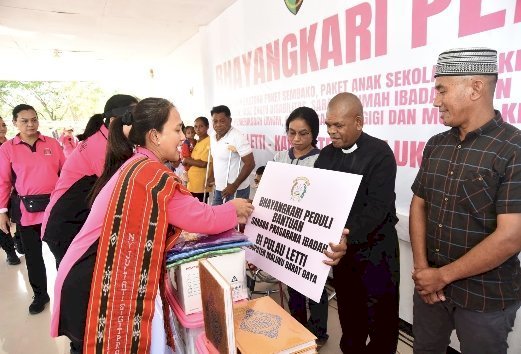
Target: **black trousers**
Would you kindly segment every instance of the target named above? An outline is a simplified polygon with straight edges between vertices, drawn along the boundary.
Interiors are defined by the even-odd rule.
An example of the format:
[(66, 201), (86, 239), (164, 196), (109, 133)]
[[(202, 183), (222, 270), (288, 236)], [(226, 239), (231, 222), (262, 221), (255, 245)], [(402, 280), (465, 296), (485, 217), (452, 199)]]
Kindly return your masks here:
[(25, 250), (26, 266), (27, 268), (29, 281), (35, 296), (47, 295), (47, 281), (45, 264), (43, 259), (42, 250), (42, 242), (40, 238), (41, 230), (41, 224), (36, 225), (26, 226), (17, 225), (20, 229), (21, 239)]
[[(347, 252), (338, 265), (333, 267), (334, 283), (336, 292), (339, 318), (342, 330), (342, 335), (340, 346), (343, 353), (358, 354), (395, 354), (398, 340), (399, 310), (399, 275), (398, 240), (387, 245), (382, 244), (361, 248), (349, 246)], [(369, 335), (370, 342), (365, 344)]]
[(11, 253), (15, 251), (14, 243), (13, 239), (10, 234), (7, 234), (0, 230), (0, 246), (7, 254)]
[[(328, 295), (326, 289), (323, 290), (319, 303), (317, 303), (288, 286), (287, 289), (289, 296), (288, 305), (291, 315), (315, 335), (319, 340), (327, 340), (328, 336), (327, 331), (328, 309)], [(309, 306), (309, 319), (307, 312)]]

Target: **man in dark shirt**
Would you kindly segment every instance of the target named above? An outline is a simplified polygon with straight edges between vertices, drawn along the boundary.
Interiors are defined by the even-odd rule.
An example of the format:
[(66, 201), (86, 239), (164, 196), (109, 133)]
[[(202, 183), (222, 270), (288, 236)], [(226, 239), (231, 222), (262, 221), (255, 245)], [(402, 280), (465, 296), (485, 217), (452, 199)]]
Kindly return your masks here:
[[(398, 340), (399, 270), (398, 241), (395, 226), (397, 219), (395, 209), (395, 192), (396, 162), (392, 151), (386, 143), (363, 132), (363, 108), (359, 99), (351, 93), (339, 93), (329, 102), (325, 121), (332, 143), (322, 149), (314, 167), (344, 172), (359, 174), (363, 177), (346, 224), (349, 231), (346, 254), (333, 269), (334, 282), (337, 298), (339, 316), (342, 332), (340, 347), (344, 353), (395, 354)], [(368, 335), (371, 340), (366, 344)]]
[(413, 330), (415, 353), (445, 353), (452, 330), (456, 329), (462, 353), (507, 353), (507, 337), (513, 326), (521, 297), (521, 271), (518, 258), (521, 247), (521, 132), (503, 120), (499, 111), (494, 111), (493, 100), (497, 76), (497, 51), (485, 48), (452, 49), (439, 55), (435, 76), (436, 97), (433, 105), (438, 107), (444, 124), (452, 128), (433, 137), (425, 145), (421, 167), (412, 187), (413, 193), (410, 212), (410, 232), (414, 261), (413, 278), (415, 282)]

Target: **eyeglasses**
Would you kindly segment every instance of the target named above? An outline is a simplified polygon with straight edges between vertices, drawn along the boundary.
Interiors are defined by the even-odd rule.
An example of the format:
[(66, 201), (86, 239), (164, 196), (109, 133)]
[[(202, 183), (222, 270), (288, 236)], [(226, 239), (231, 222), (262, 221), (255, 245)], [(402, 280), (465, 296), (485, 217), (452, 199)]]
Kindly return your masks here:
[(304, 138), (311, 134), (309, 131), (301, 131), (297, 132), (292, 130), (288, 130), (287, 135), (290, 137), (294, 137), (298, 135), (299, 136), (303, 138)]

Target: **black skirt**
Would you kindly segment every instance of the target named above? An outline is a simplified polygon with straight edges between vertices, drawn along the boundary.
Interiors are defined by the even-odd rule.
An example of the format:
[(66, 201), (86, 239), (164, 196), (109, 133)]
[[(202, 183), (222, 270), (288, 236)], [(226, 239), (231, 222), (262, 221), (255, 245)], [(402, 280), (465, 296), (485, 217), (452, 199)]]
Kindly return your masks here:
[(97, 240), (84, 254), (71, 269), (64, 281), (61, 293), (59, 335), (65, 335), (72, 341), (78, 344), (83, 344), (84, 333), (92, 280), (96, 259), (98, 244)]

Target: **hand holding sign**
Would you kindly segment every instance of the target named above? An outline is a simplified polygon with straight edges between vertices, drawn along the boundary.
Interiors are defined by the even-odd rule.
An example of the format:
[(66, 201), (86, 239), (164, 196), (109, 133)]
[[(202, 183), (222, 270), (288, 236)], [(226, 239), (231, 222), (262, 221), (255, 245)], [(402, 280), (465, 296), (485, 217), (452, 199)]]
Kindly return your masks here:
[(347, 236), (349, 233), (349, 229), (345, 228), (342, 233), (342, 236), (340, 240), (339, 244), (335, 244), (332, 242), (328, 243), (332, 251), (330, 252), (326, 250), (324, 254), (332, 260), (324, 260), (323, 263), (332, 266), (337, 265), (340, 261), (342, 257), (346, 254), (347, 248)]

